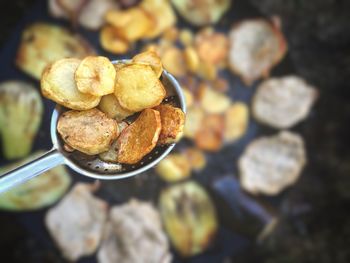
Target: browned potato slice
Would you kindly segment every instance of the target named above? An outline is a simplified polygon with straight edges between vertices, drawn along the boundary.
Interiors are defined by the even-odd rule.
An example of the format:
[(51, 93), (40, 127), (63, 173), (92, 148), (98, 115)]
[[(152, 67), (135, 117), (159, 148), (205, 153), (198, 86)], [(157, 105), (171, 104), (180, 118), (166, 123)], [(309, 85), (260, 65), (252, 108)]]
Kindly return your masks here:
[(88, 56), (82, 60), (75, 73), (75, 79), (77, 87), (80, 92), (90, 94), (96, 96), (101, 96), (113, 93), (116, 74), (116, 71), (113, 65), (108, 58), (100, 56)]
[(66, 112), (61, 115), (58, 121), (57, 128), (58, 132), (66, 143), (73, 148), (88, 155), (94, 155), (108, 150), (111, 144), (118, 136), (118, 126), (116, 121), (107, 117), (104, 113), (96, 109), (90, 109), (92, 110), (80, 111), (71, 110)]
[(110, 95), (103, 96), (98, 107), (101, 111), (105, 113), (108, 117), (116, 119), (117, 121), (121, 121), (125, 119), (127, 117), (135, 113), (127, 110), (126, 110), (120, 106), (119, 102), (115, 96), (114, 94), (108, 94)]
[(61, 59), (50, 65), (45, 69), (43, 75), (41, 79), (41, 89), (43, 96), (52, 100), (59, 104), (71, 109), (78, 110), (85, 110), (93, 108), (97, 106), (100, 101), (100, 97), (88, 94), (82, 93), (77, 89), (74, 77), (75, 72), (79, 65), (81, 61), (79, 59), (71, 58)]
[(163, 179), (168, 182), (175, 182), (189, 177), (190, 176), (191, 168), (188, 161), (183, 155), (177, 154), (170, 154), (165, 158), (157, 165), (155, 169), (159, 176)]
[(209, 113), (222, 113), (226, 111), (229, 107), (231, 103), (231, 101), (229, 97), (224, 94), (218, 92), (214, 90), (210, 87), (204, 83), (203, 82), (200, 86), (198, 93), (198, 96), (200, 104), (205, 111)]
[(200, 62), (199, 57), (196, 51), (193, 47), (189, 46), (185, 48), (184, 52), (184, 56), (188, 70), (194, 73), (198, 70)]
[(129, 44), (126, 40), (119, 36), (117, 30), (112, 26), (107, 25), (102, 28), (100, 35), (100, 42), (103, 49), (114, 54), (122, 54), (126, 53), (129, 49)]
[(190, 148), (188, 148), (183, 152), (185, 157), (191, 168), (191, 169), (196, 170), (202, 170), (206, 165), (206, 158), (204, 152), (194, 147)]
[(186, 120), (184, 128), (184, 136), (188, 138), (193, 139), (195, 136), (198, 130), (201, 128), (202, 122), (204, 118), (204, 113), (202, 108), (194, 106), (187, 110), (186, 116)]
[(229, 142), (233, 142), (237, 140), (242, 137), (245, 133), (247, 129), (249, 121), (249, 111), (248, 107), (245, 103), (239, 102), (237, 102), (232, 104), (226, 112), (225, 115), (225, 140)]
[(163, 65), (163, 66), (168, 72), (177, 77), (185, 76), (186, 72), (186, 64), (184, 56), (180, 49), (174, 46), (170, 46), (163, 51), (161, 57)]
[(162, 145), (163, 144), (168, 144), (176, 142), (180, 140), (183, 134), (183, 130), (185, 121), (185, 116), (184, 112), (180, 109), (167, 104), (163, 104), (153, 108), (158, 111), (159, 111), (161, 119), (161, 134), (160, 132), (158, 143)]
[(201, 123), (200, 129), (197, 132), (195, 136), (195, 142), (198, 148), (205, 150), (214, 152), (220, 150), (223, 143), (224, 124), (224, 119), (222, 115), (212, 114), (205, 117)]
[(115, 94), (121, 106), (125, 109), (131, 111), (136, 112), (159, 105), (164, 98), (166, 94), (166, 92), (161, 82), (155, 74), (151, 67), (147, 65), (141, 64), (130, 64), (132, 65), (127, 65), (118, 70), (115, 87)]
[(151, 15), (141, 8), (137, 7), (133, 7), (126, 10), (111, 10), (106, 13), (106, 21), (117, 29), (120, 36), (127, 40), (131, 42), (135, 41), (143, 37), (151, 30), (155, 23)]
[(125, 129), (123, 131), (118, 139), (117, 147), (118, 149), (118, 162), (123, 163), (129, 164), (133, 164), (138, 162), (146, 155), (153, 150), (157, 143), (161, 129), (161, 121), (159, 112), (155, 110), (151, 109), (145, 109), (140, 115), (137, 120)]
[(141, 63), (145, 63), (150, 65), (157, 76), (159, 78), (161, 75), (163, 71), (163, 68), (161, 60), (159, 56), (153, 51), (148, 51), (141, 53), (133, 57), (132, 61), (135, 62)]

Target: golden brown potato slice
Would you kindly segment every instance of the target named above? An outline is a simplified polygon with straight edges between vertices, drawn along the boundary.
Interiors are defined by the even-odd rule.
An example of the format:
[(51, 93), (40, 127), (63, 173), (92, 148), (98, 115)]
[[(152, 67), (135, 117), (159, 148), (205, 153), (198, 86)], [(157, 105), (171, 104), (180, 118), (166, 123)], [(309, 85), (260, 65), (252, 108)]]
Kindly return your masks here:
[(130, 64), (132, 65), (127, 65), (118, 70), (115, 87), (115, 94), (120, 104), (123, 108), (134, 112), (138, 112), (144, 109), (153, 107), (159, 105), (164, 98), (166, 94), (166, 92), (163, 85), (154, 72), (150, 66), (142, 64)]
[(222, 113), (226, 111), (229, 107), (231, 103), (231, 101), (229, 97), (222, 93), (220, 93), (214, 90), (209, 86), (204, 83), (203, 82), (200, 86), (198, 93), (198, 97), (200, 104), (205, 111), (209, 113)]
[(170, 46), (163, 51), (161, 55), (163, 66), (168, 72), (177, 77), (185, 76), (186, 72), (186, 64), (184, 56), (180, 49), (174, 46)]
[(229, 142), (233, 142), (237, 140), (242, 137), (245, 133), (247, 129), (249, 122), (249, 111), (248, 107), (245, 103), (239, 102), (235, 102), (237, 103), (233, 103), (225, 113), (225, 140)]
[(174, 182), (182, 180), (189, 177), (190, 176), (191, 168), (187, 159), (183, 155), (179, 154), (170, 154), (165, 158), (161, 161), (159, 163), (156, 167), (155, 169), (159, 176), (163, 179), (168, 182)]
[(64, 113), (59, 117), (57, 128), (58, 132), (66, 143), (73, 148), (88, 155), (95, 155), (107, 151), (112, 143), (117, 137), (119, 132), (117, 122), (114, 120), (109, 118), (102, 112), (94, 108), (94, 109), (83, 111), (76, 111), (72, 110)]
[(120, 36), (129, 41), (133, 42), (142, 38), (151, 30), (155, 23), (151, 15), (146, 12), (146, 11), (139, 7), (135, 7), (125, 10), (111, 10), (107, 12), (105, 17), (107, 22), (116, 28)]
[(201, 62), (197, 70), (197, 75), (201, 78), (205, 80), (207, 80), (214, 81), (216, 78), (217, 80), (218, 71), (217, 67), (214, 64), (202, 61)]
[(145, 109), (140, 115), (137, 120), (125, 129), (123, 131), (117, 141), (118, 155), (118, 162), (123, 163), (130, 164), (134, 164), (138, 162), (146, 155), (153, 150), (157, 143), (161, 129), (161, 121), (159, 112), (155, 110), (151, 109)]
[(183, 152), (184, 156), (189, 164), (190, 165), (191, 169), (196, 170), (198, 171), (203, 169), (206, 165), (206, 157), (203, 151), (194, 147), (190, 148), (188, 148)]
[(187, 46), (191, 46), (193, 43), (194, 39), (193, 32), (189, 29), (182, 29), (179, 34), (179, 39), (181, 44), (186, 47)]
[(185, 48), (184, 52), (184, 56), (188, 70), (194, 73), (198, 70), (200, 62), (199, 57), (196, 51), (193, 47), (189, 46)]
[(153, 108), (158, 111), (159, 111), (161, 119), (161, 132), (159, 136), (158, 144), (162, 145), (163, 144), (167, 144), (174, 143), (180, 140), (182, 136), (185, 122), (185, 116), (184, 112), (180, 109), (167, 104), (163, 104)]
[(75, 82), (74, 77), (75, 72), (79, 65), (81, 60), (73, 58), (68, 58), (59, 60), (48, 66), (44, 71), (43, 75), (41, 79), (41, 89), (43, 96), (52, 100), (59, 104), (71, 109), (78, 110), (87, 110), (95, 107), (99, 104), (100, 100), (100, 96), (94, 96), (89, 94), (81, 93), (78, 89)]
[(163, 71), (163, 68), (161, 60), (157, 53), (153, 51), (145, 51), (147, 52), (143, 52), (133, 57), (132, 61), (134, 62), (141, 63), (145, 63), (151, 66), (158, 78), (160, 77)]
[(130, 47), (129, 42), (124, 39), (118, 35), (118, 32), (113, 26), (107, 25), (102, 28), (102, 29), (100, 33), (100, 42), (103, 49), (111, 53), (116, 54), (122, 54), (127, 53)]
[(200, 128), (197, 132), (195, 136), (195, 142), (198, 148), (205, 150), (214, 152), (218, 151), (222, 147), (223, 141), (224, 127), (225, 125), (223, 116), (218, 114), (206, 115), (201, 124)]
[(108, 58), (100, 56), (88, 56), (82, 60), (75, 73), (75, 79), (77, 88), (80, 92), (96, 96), (101, 96), (113, 93), (116, 75), (116, 71), (113, 65)]
[(204, 112), (202, 108), (196, 106), (192, 106), (194, 107), (188, 108), (186, 115), (186, 120), (184, 128), (184, 136), (188, 138), (193, 139), (195, 136), (198, 130), (201, 128), (202, 122), (204, 118)]
[(113, 93), (102, 97), (99, 105), (98, 106), (101, 111), (105, 113), (108, 117), (116, 119), (118, 121), (122, 121), (122, 120), (135, 113), (130, 111), (126, 110), (120, 106), (119, 102)]

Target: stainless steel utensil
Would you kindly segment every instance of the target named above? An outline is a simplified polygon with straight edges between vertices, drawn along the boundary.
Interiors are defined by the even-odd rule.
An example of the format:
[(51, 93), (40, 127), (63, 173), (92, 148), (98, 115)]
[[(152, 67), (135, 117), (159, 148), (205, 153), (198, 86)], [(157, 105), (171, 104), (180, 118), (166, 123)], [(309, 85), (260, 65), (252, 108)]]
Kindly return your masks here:
[[(81, 174), (95, 179), (110, 180), (121, 179), (133, 176), (141, 173), (149, 169), (154, 166), (168, 154), (173, 148), (175, 144), (163, 146), (158, 146), (149, 154), (144, 157), (139, 163), (132, 165), (108, 163), (101, 160), (94, 156), (89, 156), (77, 151), (71, 153), (64, 150), (63, 142), (57, 133), (57, 122), (60, 115), (65, 109), (61, 106), (57, 106), (52, 114), (50, 131), (53, 148), (48, 152), (36, 159), (5, 174), (0, 177), (0, 193), (4, 192), (12, 187), (22, 183), (58, 165), (65, 164), (75, 171)], [(161, 80), (167, 92), (167, 98), (164, 100), (170, 102), (181, 109), (186, 113), (185, 99), (181, 88), (179, 84), (173, 76), (164, 70), (161, 77)], [(128, 60), (121, 60), (119, 61), (113, 61), (113, 63), (128, 63)]]

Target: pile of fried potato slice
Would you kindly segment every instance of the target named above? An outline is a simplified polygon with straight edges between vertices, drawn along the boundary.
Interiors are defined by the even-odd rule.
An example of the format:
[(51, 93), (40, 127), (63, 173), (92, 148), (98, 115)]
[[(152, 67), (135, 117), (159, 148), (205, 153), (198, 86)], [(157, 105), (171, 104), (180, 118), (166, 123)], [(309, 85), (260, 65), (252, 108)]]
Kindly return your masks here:
[[(59, 118), (57, 128), (59, 134), (66, 145), (65, 149), (72, 151), (76, 150), (88, 155), (98, 155), (103, 161), (117, 163), (134, 164), (138, 162), (158, 145), (170, 144), (178, 141), (182, 137), (185, 119), (185, 115), (182, 110), (169, 104), (161, 104), (167, 95), (164, 87), (160, 79), (163, 69), (160, 59), (154, 52), (149, 51), (136, 55), (129, 63), (122, 63), (112, 64), (108, 58), (100, 56), (89, 56), (83, 59), (69, 58), (59, 60), (49, 65), (44, 71), (41, 81), (41, 89), (44, 96), (63, 106), (68, 109)], [(131, 114), (136, 116), (128, 118)]]

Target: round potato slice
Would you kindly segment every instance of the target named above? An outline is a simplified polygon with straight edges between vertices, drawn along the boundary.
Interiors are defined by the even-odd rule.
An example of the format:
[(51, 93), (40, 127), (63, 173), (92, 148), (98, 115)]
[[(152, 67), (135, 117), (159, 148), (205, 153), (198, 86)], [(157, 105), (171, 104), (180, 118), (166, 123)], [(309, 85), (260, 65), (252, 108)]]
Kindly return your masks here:
[(79, 65), (81, 60), (73, 58), (66, 58), (57, 61), (50, 65), (44, 70), (43, 75), (41, 79), (41, 89), (43, 96), (54, 101), (59, 104), (71, 109), (78, 110), (87, 110), (96, 107), (100, 101), (100, 97), (91, 95), (89, 94), (81, 93), (78, 89), (75, 82), (74, 77), (75, 72)]
[(185, 75), (186, 73), (186, 63), (184, 55), (182, 51), (178, 48), (174, 46), (170, 46), (163, 51), (161, 56), (163, 65), (166, 70), (170, 73), (177, 77), (181, 77)]
[(114, 86), (116, 75), (116, 71), (113, 65), (108, 58), (100, 56), (88, 56), (82, 60), (75, 73), (75, 79), (77, 87), (80, 92), (90, 94), (96, 96), (101, 96), (113, 93), (114, 91)]
[(180, 109), (167, 104), (163, 104), (153, 108), (158, 111), (159, 111), (161, 119), (161, 127), (162, 125), (161, 131), (158, 142), (159, 145), (174, 143), (180, 140), (183, 134), (184, 125), (185, 121), (185, 116), (184, 112)]
[(94, 109), (83, 111), (67, 111), (60, 116), (57, 127), (58, 132), (66, 143), (73, 148), (88, 155), (93, 155), (108, 151), (111, 144), (117, 137), (119, 132), (117, 122), (114, 120), (109, 118), (102, 112), (94, 108)]
[(123, 163), (130, 164), (134, 164), (138, 162), (146, 155), (153, 150), (157, 143), (161, 129), (161, 121), (159, 112), (155, 110), (151, 109), (145, 109), (140, 115), (134, 123), (124, 129), (117, 141), (118, 155), (118, 162)]
[(180, 154), (170, 154), (161, 161), (159, 163), (156, 167), (155, 169), (159, 176), (164, 180), (170, 183), (179, 181), (189, 177), (191, 173), (191, 167), (186, 157)]
[(106, 114), (107, 114), (108, 117), (116, 119), (117, 121), (121, 121), (125, 119), (127, 117), (135, 113), (122, 108), (114, 94), (110, 94), (102, 97), (99, 105), (98, 106), (99, 109)]
[(145, 63), (150, 65), (157, 76), (159, 78), (161, 75), (163, 71), (163, 68), (161, 60), (159, 56), (153, 51), (147, 51), (142, 53), (141, 53), (133, 57), (132, 61), (134, 62)]
[(102, 28), (100, 35), (100, 42), (103, 49), (111, 53), (116, 54), (124, 54), (128, 51), (130, 46), (128, 42), (124, 39), (119, 36), (117, 30), (112, 26), (107, 25)]
[(116, 79), (115, 90), (115, 94), (121, 106), (125, 109), (134, 112), (138, 112), (144, 109), (153, 107), (159, 105), (165, 97), (166, 92), (161, 82), (156, 75), (150, 66), (142, 64), (131, 64), (119, 69)]

